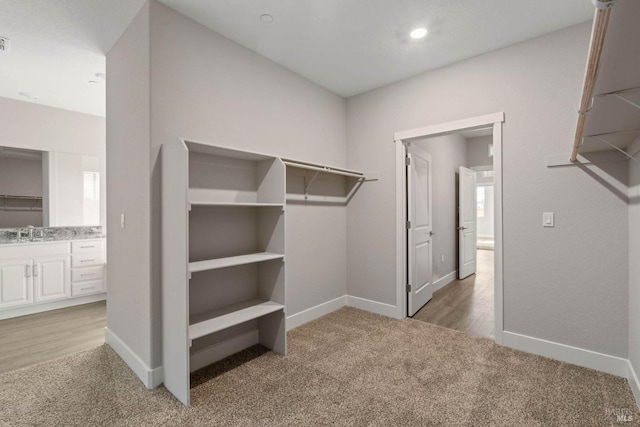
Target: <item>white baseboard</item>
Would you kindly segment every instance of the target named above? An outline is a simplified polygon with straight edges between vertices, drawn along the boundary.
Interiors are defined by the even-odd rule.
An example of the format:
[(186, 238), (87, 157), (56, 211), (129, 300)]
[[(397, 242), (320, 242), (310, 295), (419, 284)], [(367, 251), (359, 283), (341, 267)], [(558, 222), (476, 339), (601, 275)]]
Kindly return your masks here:
[(259, 331), (256, 329), (218, 343), (191, 355), (190, 360), (190, 371), (192, 372), (216, 362), (259, 343)]
[(293, 315), (287, 317), (286, 323), (288, 331), (310, 321), (321, 317), (347, 305), (347, 296), (345, 295), (302, 311)]
[(31, 304), (27, 306), (20, 307), (12, 309), (8, 309), (0, 311), (0, 320), (27, 315), (42, 312), (64, 308), (100, 301), (105, 300), (106, 298), (106, 292), (80, 297), (69, 298), (51, 302)]
[(149, 368), (139, 356), (133, 352), (130, 347), (109, 329), (105, 327), (105, 343), (111, 347), (122, 359), (139, 378), (147, 388), (151, 389), (160, 385), (163, 381), (163, 376), (162, 367), (155, 368), (153, 369)]
[(433, 292), (435, 292), (441, 289), (445, 286), (457, 279), (458, 270), (454, 270), (454, 271), (442, 277), (435, 282), (434, 281)]
[(353, 307), (396, 319), (398, 318), (398, 309), (395, 305), (391, 305), (366, 299), (352, 296), (347, 296), (347, 306)]
[(632, 391), (637, 405), (640, 407), (640, 382), (633, 366), (630, 361), (631, 360), (627, 361), (628, 365), (628, 372), (627, 376), (628, 382)]
[(627, 359), (622, 358), (601, 353), (532, 337), (506, 331), (503, 331), (503, 339), (502, 344), (508, 347), (558, 360), (576, 365), (627, 378), (628, 374), (629, 364)]

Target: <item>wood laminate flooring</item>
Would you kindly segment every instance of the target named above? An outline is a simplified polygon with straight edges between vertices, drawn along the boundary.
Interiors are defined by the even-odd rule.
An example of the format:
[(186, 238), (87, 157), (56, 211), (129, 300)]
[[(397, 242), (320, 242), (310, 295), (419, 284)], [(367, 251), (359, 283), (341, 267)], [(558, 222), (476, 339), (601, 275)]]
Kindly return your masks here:
[(86, 304), (8, 319), (0, 320), (0, 373), (28, 366), (97, 347), (104, 344), (104, 329), (106, 325), (106, 301), (101, 301), (94, 303)]
[(494, 252), (490, 250), (477, 250), (477, 273), (462, 280), (456, 280), (434, 293), (432, 299), (413, 316), (414, 319), (479, 336), (494, 338)]

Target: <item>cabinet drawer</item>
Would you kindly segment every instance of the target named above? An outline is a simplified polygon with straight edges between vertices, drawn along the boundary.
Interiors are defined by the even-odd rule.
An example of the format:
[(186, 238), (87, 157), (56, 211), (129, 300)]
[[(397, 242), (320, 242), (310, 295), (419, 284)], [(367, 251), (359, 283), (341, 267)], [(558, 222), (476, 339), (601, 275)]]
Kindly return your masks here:
[(71, 244), (71, 249), (72, 253), (93, 252), (99, 252), (103, 251), (103, 240), (81, 240), (79, 241), (73, 241)]
[(102, 292), (104, 288), (102, 280), (95, 280), (93, 281), (89, 281), (77, 283), (72, 283), (71, 288), (71, 295), (74, 297), (98, 292)]
[(72, 254), (72, 268), (92, 266), (100, 265), (104, 264), (104, 254), (101, 252), (90, 253)]
[(104, 266), (96, 266), (94, 267), (80, 268), (76, 269), (72, 269), (71, 274), (71, 280), (74, 282), (102, 279), (103, 277), (103, 272)]

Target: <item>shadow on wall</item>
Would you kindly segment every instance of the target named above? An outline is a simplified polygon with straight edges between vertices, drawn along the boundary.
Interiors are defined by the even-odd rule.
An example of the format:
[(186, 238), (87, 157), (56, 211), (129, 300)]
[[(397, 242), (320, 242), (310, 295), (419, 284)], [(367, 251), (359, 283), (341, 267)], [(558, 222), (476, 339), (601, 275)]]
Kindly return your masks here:
[(621, 200), (627, 203), (634, 204), (640, 202), (640, 195), (633, 191), (633, 186), (637, 187), (640, 183), (631, 181), (637, 181), (638, 177), (634, 177), (631, 171), (630, 162), (634, 162), (637, 160), (629, 159), (621, 153), (614, 151), (602, 151), (602, 152), (583, 153), (583, 157), (591, 162), (590, 164), (575, 163), (578, 167)]

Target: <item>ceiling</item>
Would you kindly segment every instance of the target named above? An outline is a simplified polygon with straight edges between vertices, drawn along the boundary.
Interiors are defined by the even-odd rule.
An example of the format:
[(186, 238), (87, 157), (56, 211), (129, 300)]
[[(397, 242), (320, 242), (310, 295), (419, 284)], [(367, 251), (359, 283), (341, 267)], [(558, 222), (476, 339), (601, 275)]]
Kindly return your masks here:
[[(159, 0), (164, 4), (343, 97), (347, 97), (461, 60), (592, 19), (594, 10), (591, 0), (328, 0)], [(88, 83), (105, 70), (105, 56), (139, 10), (145, 0), (0, 0), (0, 36), (11, 39), (10, 53), (0, 53), (0, 96), (27, 101), (18, 92), (31, 92), (40, 98), (31, 102), (101, 116), (105, 114), (104, 83)], [(426, 27), (429, 33), (425, 39), (413, 40), (407, 34), (416, 27)], [(264, 14), (272, 15), (273, 23), (263, 23), (259, 17)]]

